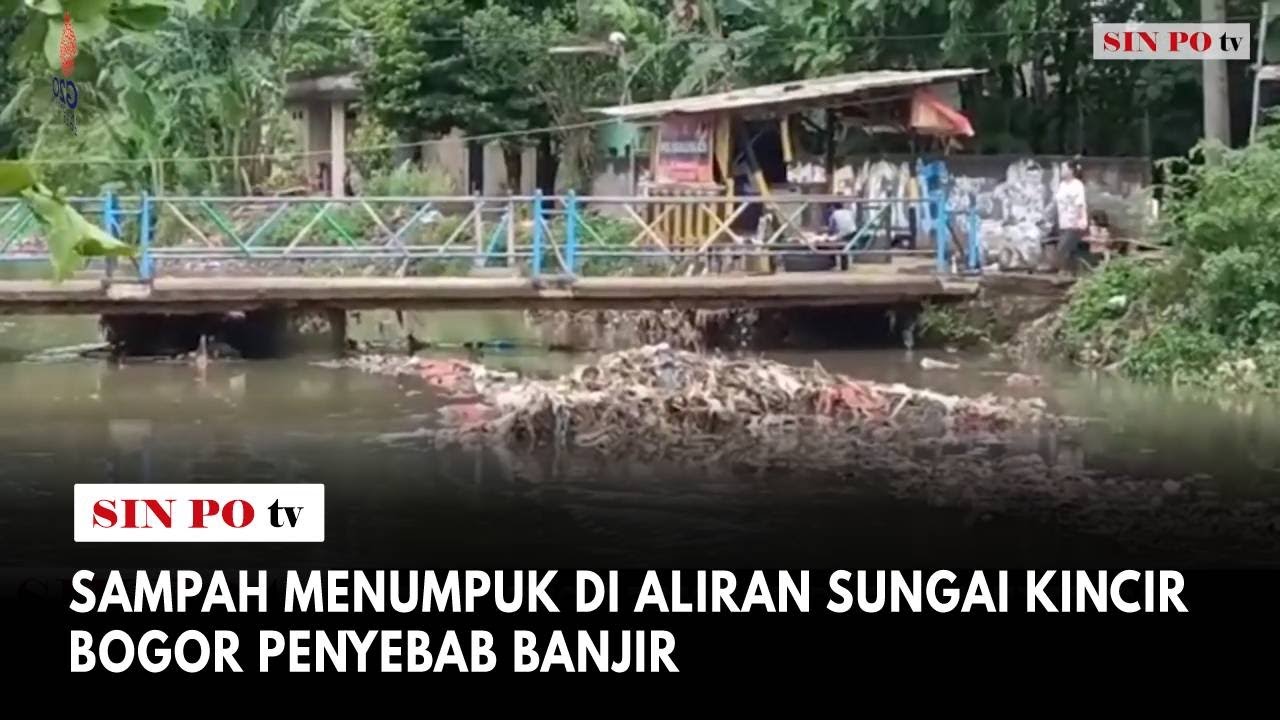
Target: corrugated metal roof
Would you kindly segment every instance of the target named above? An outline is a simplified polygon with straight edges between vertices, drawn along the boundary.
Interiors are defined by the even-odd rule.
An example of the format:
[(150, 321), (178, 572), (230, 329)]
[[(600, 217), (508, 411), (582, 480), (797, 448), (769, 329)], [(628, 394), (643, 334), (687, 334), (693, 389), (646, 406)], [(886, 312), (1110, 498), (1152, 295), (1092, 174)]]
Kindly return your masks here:
[(740, 89), (717, 94), (603, 108), (597, 111), (609, 116), (628, 119), (651, 118), (674, 114), (693, 114), (823, 100), (844, 96), (851, 96), (869, 90), (922, 85), (979, 75), (987, 71), (970, 68), (954, 68), (926, 71), (906, 71), (886, 70), (861, 72)]
[(359, 77), (355, 72), (337, 75), (329, 75), (287, 81), (285, 98), (289, 101), (309, 99), (338, 100), (351, 100), (358, 99), (361, 95), (361, 82)]

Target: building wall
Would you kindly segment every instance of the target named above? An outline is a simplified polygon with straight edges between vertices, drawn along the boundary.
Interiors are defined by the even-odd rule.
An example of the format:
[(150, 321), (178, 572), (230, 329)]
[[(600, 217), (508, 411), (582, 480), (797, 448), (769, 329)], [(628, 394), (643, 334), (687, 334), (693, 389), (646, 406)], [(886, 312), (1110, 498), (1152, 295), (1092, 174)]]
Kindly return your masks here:
[[(950, 202), (952, 209), (965, 209), (974, 201), (981, 221), (980, 233), (993, 261), (1010, 253), (1018, 266), (1038, 263), (1042, 244), (1054, 219), (1053, 198), (1066, 157), (1003, 155), (959, 155), (946, 158), (948, 171), (953, 181)], [(1081, 160), (1090, 212), (1103, 211), (1108, 216), (1114, 236), (1140, 237), (1145, 234), (1152, 215), (1150, 162), (1143, 158), (1085, 158)], [(908, 181), (917, 172), (915, 158), (906, 155), (854, 158), (836, 169), (835, 184), (838, 193), (863, 198), (902, 198), (908, 193)], [(825, 174), (818, 163), (806, 163), (792, 171), (797, 180), (824, 182)], [(898, 228), (907, 228), (906, 207), (899, 205), (892, 208), (892, 224)]]
[(330, 103), (326, 100), (314, 100), (305, 103), (306, 120), (305, 147), (310, 154), (305, 157), (305, 167), (306, 177), (309, 181), (317, 177), (320, 163), (331, 161), (326, 155), (314, 153), (326, 153), (331, 149), (330, 120)]
[(428, 144), (423, 146), (422, 159), (422, 167), (435, 167), (444, 171), (452, 180), (455, 190), (459, 194), (466, 194), (468, 186), (468, 154), (466, 144), (458, 130), (443, 138), (434, 139)]

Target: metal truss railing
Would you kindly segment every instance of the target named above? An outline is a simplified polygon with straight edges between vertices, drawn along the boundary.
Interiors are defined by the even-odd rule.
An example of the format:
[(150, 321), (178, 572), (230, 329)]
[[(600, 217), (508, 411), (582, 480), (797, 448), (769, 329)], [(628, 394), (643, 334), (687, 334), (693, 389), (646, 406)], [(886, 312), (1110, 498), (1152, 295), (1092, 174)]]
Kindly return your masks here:
[[(139, 245), (136, 273), (142, 281), (171, 272), (217, 274), (225, 262), (379, 262), (387, 273), (465, 274), (477, 268), (504, 267), (538, 278), (572, 279), (583, 275), (620, 273), (664, 275), (762, 268), (796, 255), (829, 256), (852, 261), (863, 255), (935, 255), (938, 272), (980, 268), (982, 253), (975, 208), (955, 212), (938, 192), (927, 198), (856, 199), (843, 196), (789, 195), (738, 197), (700, 196), (587, 197), (571, 193), (555, 196), (469, 197), (276, 197), (114, 196), (69, 199), (80, 212), (116, 236)], [(47, 259), (40, 226), (22, 202), (4, 201), (0, 203), (0, 263)], [(853, 210), (857, 231), (838, 238), (825, 232), (828, 211), (839, 206)], [(933, 238), (934, 250), (912, 250), (914, 238), (925, 235)], [(912, 240), (904, 250), (890, 241), (905, 238)], [(966, 226), (957, 234), (954, 228), (957, 219)], [(956, 234), (965, 239), (954, 249)]]

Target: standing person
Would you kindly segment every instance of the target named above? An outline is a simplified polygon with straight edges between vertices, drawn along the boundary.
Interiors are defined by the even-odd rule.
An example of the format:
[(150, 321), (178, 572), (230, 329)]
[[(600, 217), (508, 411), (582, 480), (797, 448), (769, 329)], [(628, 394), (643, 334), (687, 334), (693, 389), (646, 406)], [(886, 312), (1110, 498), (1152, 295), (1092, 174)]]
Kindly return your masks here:
[(1077, 161), (1071, 160), (1063, 166), (1061, 179), (1055, 195), (1059, 232), (1059, 270), (1071, 273), (1076, 272), (1084, 240), (1089, 230), (1089, 221), (1085, 188), (1081, 178), (1081, 167)]

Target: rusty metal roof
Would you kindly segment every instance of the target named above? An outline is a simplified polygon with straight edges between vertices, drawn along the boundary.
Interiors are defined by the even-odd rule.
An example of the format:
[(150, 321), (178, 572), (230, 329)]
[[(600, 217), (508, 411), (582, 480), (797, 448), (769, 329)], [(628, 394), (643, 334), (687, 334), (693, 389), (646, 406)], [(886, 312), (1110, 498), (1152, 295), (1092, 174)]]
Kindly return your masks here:
[(695, 114), (718, 111), (763, 108), (771, 106), (797, 104), (832, 105), (830, 101), (872, 90), (925, 85), (939, 82), (957, 80), (982, 74), (987, 71), (970, 68), (953, 68), (927, 71), (906, 71), (888, 70), (868, 71), (740, 89), (716, 94), (603, 108), (599, 112), (612, 117), (635, 120), (677, 114)]
[(349, 73), (287, 80), (285, 97), (286, 101), (313, 100), (355, 100), (361, 98), (361, 82), (358, 75), (353, 72)]

